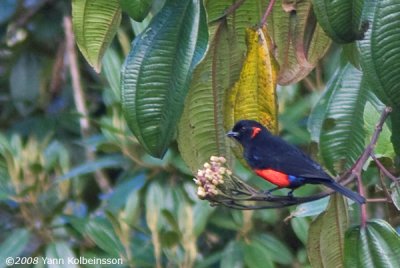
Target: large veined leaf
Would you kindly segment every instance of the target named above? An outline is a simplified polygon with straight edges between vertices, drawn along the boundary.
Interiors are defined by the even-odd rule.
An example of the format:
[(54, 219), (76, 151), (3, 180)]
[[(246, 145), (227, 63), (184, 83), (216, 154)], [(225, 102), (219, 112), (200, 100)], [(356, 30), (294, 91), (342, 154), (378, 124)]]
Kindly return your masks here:
[(154, 18), (146, 30), (139, 35), (134, 41), (130, 52), (123, 66), (121, 83), (122, 91), (122, 105), (125, 118), (130, 128), (144, 148), (152, 155), (156, 157), (162, 157), (166, 151), (175, 134), (176, 125), (181, 115), (193, 69), (198, 64), (206, 50), (208, 39), (205, 11), (201, 1), (177, 0), (179, 1), (168, 0), (163, 8)]
[(229, 58), (237, 50), (234, 43), (229, 42), (229, 36), (231, 34), (225, 21), (210, 27), (212, 39), (206, 56), (196, 69), (194, 73), (192, 82), (190, 86), (190, 91), (185, 103), (185, 108), (179, 126), (178, 144), (182, 157), (191, 169), (194, 172), (213, 155), (224, 156), (229, 159), (229, 149), (223, 122), (223, 106), (225, 95), (225, 91), (233, 82), (234, 77), (230, 71), (231, 61), (236, 58)]
[(391, 268), (400, 267), (400, 236), (388, 223), (382, 220), (374, 220), (368, 222), (365, 228), (359, 226), (353, 227), (346, 232), (345, 237), (345, 245), (344, 249), (345, 257), (345, 267), (348, 268), (352, 267), (375, 268)]
[[(369, 21), (369, 28), (363, 40), (359, 41), (360, 55), (361, 55), (360, 62), (365, 78), (368, 82), (371, 88), (384, 104), (393, 107), (393, 111), (391, 117), (393, 134), (400, 131), (400, 93), (400, 85), (398, 82), (400, 79), (400, 29), (399, 25), (400, 17), (400, 2), (396, 0), (382, 0), (380, 1), (366, 1), (364, 11), (365, 19)], [(399, 135), (393, 135), (392, 138), (397, 155), (400, 155), (400, 139)]]
[(120, 24), (121, 18), (121, 10), (119, 0), (72, 0), (72, 16), (73, 28), (76, 38), (77, 45), (85, 58), (94, 69), (99, 73), (101, 69), (101, 60), (105, 52), (112, 40)]
[(279, 68), (277, 63), (272, 53), (272, 44), (266, 28), (246, 28), (246, 39), (248, 46), (247, 54), (240, 74), (240, 78), (228, 94), (225, 112), (227, 128), (231, 128), (236, 122), (242, 119), (249, 119), (258, 121), (265, 125), (272, 133), (277, 133), (278, 129), (278, 123), (277, 116), (278, 112), (276, 90), (277, 73)]
[(319, 143), (322, 126), (326, 117), (328, 110), (328, 106), (330, 102), (331, 97), (334, 92), (334, 90), (328, 90), (328, 86), (326, 88), (320, 97), (318, 101), (314, 106), (310, 114), (307, 124), (307, 128), (309, 132), (311, 135), (311, 140), (317, 143)]
[(347, 205), (344, 199), (341, 195), (337, 194), (332, 196), (326, 211), (319, 215), (311, 224), (309, 230), (307, 247), (308, 255), (312, 267), (343, 267), (344, 254), (343, 250), (344, 244), (344, 237), (346, 229), (347, 229), (349, 220), (347, 212), (348, 210)]
[(316, 21), (312, 8), (311, 0), (307, 0), (295, 2), (291, 5), (292, 11), (285, 11), (281, 5), (275, 5), (272, 13), (268, 20), (268, 28), (271, 34), (272, 39), (276, 46), (276, 58), (279, 64), (280, 68), (278, 79), (278, 84), (285, 85), (295, 83), (299, 81), (309, 74), (328, 49), (331, 41)]
[(361, 25), (360, 21), (364, 0), (354, 0), (350, 1), (346, 0), (333, 1), (329, 0), (312, 0), (314, 11), (319, 23), (326, 33), (335, 41), (339, 43), (349, 43), (362, 38), (363, 36), (363, 29), (359, 29)]
[(120, 0), (121, 7), (123, 11), (127, 12), (130, 17), (136, 21), (142, 22), (141, 21), (146, 17), (150, 10), (152, 5), (153, 0)]
[(321, 99), (320, 103), (326, 102), (326, 110), (319, 109), (313, 111), (323, 114), (318, 118), (324, 118), (321, 123), (320, 138), (320, 152), (326, 167), (335, 174), (351, 166), (363, 150), (364, 146), (365, 137), (363, 119), (364, 108), (367, 97), (367, 89), (365, 85), (361, 83), (363, 74), (349, 63), (339, 69), (331, 79), (325, 89), (332, 92), (323, 96), (330, 99)]
[[(239, 77), (242, 62), (246, 47), (244, 35), (246, 27), (253, 25), (261, 18), (265, 1), (245, 1), (235, 13), (210, 24), (210, 44), (205, 58), (197, 67), (193, 75), (188, 96), (185, 102), (184, 111), (179, 125), (178, 140), (179, 149), (184, 160), (194, 173), (213, 155), (219, 155), (231, 158), (229, 146), (224, 127), (224, 120), (223, 115), (226, 91), (230, 88)], [(223, 1), (205, 1), (209, 20), (213, 21), (220, 16), (233, 2), (227, 0)], [(242, 19), (251, 17), (251, 21)]]
[(380, 1), (366, 1), (365, 6), (365, 19), (368, 19), (370, 25), (364, 39), (359, 41), (359, 45), (361, 53), (361, 65), (366, 79), (371, 84), (371, 88), (386, 105), (400, 107), (400, 85), (398, 82), (400, 78), (400, 29), (399, 25), (400, 17), (400, 2), (396, 0), (382, 0)]

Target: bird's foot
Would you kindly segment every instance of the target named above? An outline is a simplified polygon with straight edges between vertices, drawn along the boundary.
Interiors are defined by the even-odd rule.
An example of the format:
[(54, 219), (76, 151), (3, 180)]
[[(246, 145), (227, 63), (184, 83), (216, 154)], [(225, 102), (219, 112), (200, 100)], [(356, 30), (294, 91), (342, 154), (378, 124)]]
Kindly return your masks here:
[(270, 193), (275, 192), (273, 191), (280, 189), (278, 188), (271, 188), (273, 189), (265, 190), (263, 192), (266, 196), (267, 194), (267, 198), (268, 197), (274, 196)]
[(293, 191), (295, 190), (292, 190), (288, 192), (287, 197), (290, 199), (294, 199)]

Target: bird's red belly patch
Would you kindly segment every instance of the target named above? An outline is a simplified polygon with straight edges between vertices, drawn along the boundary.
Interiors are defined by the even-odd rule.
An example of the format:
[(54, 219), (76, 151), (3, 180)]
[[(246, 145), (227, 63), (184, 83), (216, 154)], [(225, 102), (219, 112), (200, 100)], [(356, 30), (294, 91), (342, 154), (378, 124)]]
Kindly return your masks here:
[(270, 182), (274, 184), (279, 187), (287, 187), (290, 185), (289, 176), (286, 174), (270, 169), (257, 169), (259, 170), (254, 170), (257, 175)]

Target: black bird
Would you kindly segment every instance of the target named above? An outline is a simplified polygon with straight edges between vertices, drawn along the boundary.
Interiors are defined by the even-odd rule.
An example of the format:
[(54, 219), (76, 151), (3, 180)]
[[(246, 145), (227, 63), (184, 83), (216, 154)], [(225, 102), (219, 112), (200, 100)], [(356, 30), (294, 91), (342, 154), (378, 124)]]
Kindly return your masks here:
[(360, 204), (365, 203), (365, 198), (343, 186), (338, 183), (325, 172), (321, 166), (296, 147), (288, 143), (279, 137), (272, 134), (262, 125), (256, 121), (248, 120), (242, 120), (237, 122), (231, 131), (227, 133), (227, 136), (234, 138), (242, 145), (244, 150), (243, 155), (248, 164), (257, 175), (273, 184), (278, 186), (268, 191), (268, 193), (281, 188), (290, 188), (290, 197), (295, 189), (305, 184), (322, 184), (338, 192)]

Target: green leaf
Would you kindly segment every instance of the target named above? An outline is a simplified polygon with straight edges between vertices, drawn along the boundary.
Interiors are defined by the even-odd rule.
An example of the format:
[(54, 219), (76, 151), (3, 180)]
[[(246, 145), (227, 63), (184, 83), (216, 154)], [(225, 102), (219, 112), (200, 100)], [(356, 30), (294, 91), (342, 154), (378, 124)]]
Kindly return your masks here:
[(9, 79), (11, 96), (14, 103), (17, 109), (20, 114), (25, 116), (32, 112), (36, 106), (39, 97), (41, 85), (40, 75), (41, 67), (38, 58), (32, 55), (26, 54), (22, 54), (21, 56), (11, 70), (10, 78)]
[[(377, 142), (374, 149), (374, 152), (377, 157), (387, 157), (393, 159), (395, 156), (393, 145), (390, 139), (392, 134), (386, 123), (383, 126)], [(375, 127), (380, 117), (381, 111), (377, 111), (375, 107), (368, 101), (365, 106), (364, 115), (364, 119), (366, 138), (366, 143), (369, 143), (372, 137), (375, 130)]]
[(123, 11), (127, 13), (133, 20), (141, 22), (146, 17), (150, 10), (152, 5), (153, 0), (120, 0), (120, 3)]
[(365, 228), (358, 226), (352, 227), (346, 232), (345, 239), (345, 245), (344, 249), (345, 257), (345, 267), (382, 268), (400, 267), (400, 236), (387, 222), (377, 219), (379, 220), (374, 220), (368, 221)]
[(398, 107), (392, 107), (392, 111), (390, 115), (390, 120), (392, 131), (391, 141), (392, 141), (394, 149), (398, 157), (399, 155), (400, 157), (400, 135), (396, 135), (396, 133), (400, 133), (400, 108)]
[(120, 155), (112, 155), (110, 156), (106, 156), (90, 162), (85, 163), (72, 169), (67, 173), (56, 179), (56, 180), (60, 182), (61, 181), (70, 179), (74, 177), (88, 174), (100, 169), (116, 167), (120, 167), (128, 163), (127, 159)]
[(146, 209), (146, 220), (151, 229), (154, 229), (151, 231), (155, 231), (161, 227), (160, 214), (161, 211), (164, 207), (165, 203), (162, 201), (166, 199), (163, 189), (158, 183), (152, 183), (147, 190), (145, 199)]
[(328, 0), (312, 0), (314, 11), (319, 23), (326, 33), (330, 37), (336, 42), (341, 43), (349, 43), (363, 38), (364, 29), (359, 29), (362, 10), (364, 0), (354, 0), (350, 1), (346, 0), (338, 0), (334, 1)]
[(391, 197), (392, 200), (395, 207), (400, 211), (400, 187), (399, 183), (397, 183), (393, 182), (390, 187)]
[(179, 225), (176, 218), (175, 217), (172, 212), (166, 209), (162, 209), (161, 212), (161, 213), (163, 217), (169, 225), (176, 233), (180, 233), (180, 230)]
[(307, 249), (310, 262), (313, 267), (343, 267), (343, 255), (344, 233), (348, 226), (349, 218), (347, 212), (347, 205), (343, 197), (338, 194), (332, 196), (326, 211), (318, 216), (310, 225), (308, 237)]
[(320, 137), (323, 124), (324, 121), (327, 115), (328, 110), (328, 106), (330, 102), (331, 97), (334, 92), (334, 90), (329, 90), (327, 85), (324, 91), (321, 95), (318, 101), (314, 106), (310, 114), (307, 124), (307, 128), (311, 135), (311, 140), (318, 143), (320, 142)]
[(208, 39), (205, 11), (201, 1), (177, 0), (178, 1), (167, 0), (165, 6), (154, 18), (146, 30), (137, 37), (132, 45), (132, 49), (123, 65), (121, 86), (122, 90), (122, 106), (127, 123), (139, 141), (150, 155), (161, 158), (165, 153), (175, 134), (176, 125), (181, 115), (193, 69), (198, 64), (206, 50)]
[(73, 28), (76, 38), (77, 45), (85, 58), (94, 69), (99, 73), (101, 69), (101, 60), (112, 40), (120, 24), (121, 18), (121, 10), (119, 0), (72, 0), (72, 18)]
[(359, 48), (355, 42), (354, 42), (352, 43), (351, 43), (343, 45), (343, 49), (342, 54), (344, 59), (346, 59), (354, 66), (358, 69), (360, 70), (361, 69), (360, 62), (360, 52)]
[(364, 39), (359, 41), (359, 45), (361, 54), (361, 64), (365, 77), (370, 85), (370, 87), (380, 99), (384, 103), (389, 106), (400, 107), (400, 85), (398, 82), (400, 79), (400, 34), (398, 21), (400, 21), (400, 3), (396, 0), (384, 0), (382, 1), (366, 1), (364, 6), (365, 19), (369, 20), (369, 28), (365, 35)]
[(220, 266), (220, 268), (238, 268), (243, 267), (243, 255), (242, 248), (240, 243), (236, 241), (230, 241), (228, 245), (225, 248), (222, 255)]
[(111, 48), (109, 48), (106, 52), (102, 61), (103, 63), (102, 70), (104, 74), (113, 93), (113, 96), (116, 102), (119, 103), (121, 98), (120, 87), (120, 76), (122, 61), (115, 49)]
[(276, 238), (274, 236), (265, 234), (260, 234), (262, 235), (255, 236), (253, 239), (268, 252), (268, 255), (271, 261), (281, 264), (285, 265), (289, 265), (293, 263), (293, 255), (285, 244)]
[(329, 97), (328, 103), (320, 135), (320, 152), (326, 166), (332, 173), (336, 174), (340, 172), (345, 168), (349, 168), (356, 160), (363, 151), (365, 142), (365, 136), (363, 122), (363, 116), (364, 108), (367, 97), (367, 89), (366, 84), (361, 85), (362, 73), (349, 63), (339, 69), (328, 83), (326, 90), (333, 92), (325, 95)]
[(290, 222), (293, 230), (296, 235), (299, 239), (305, 245), (307, 244), (307, 240), (309, 227), (309, 221), (305, 218), (292, 218)]
[(159, 235), (160, 237), (161, 246), (164, 248), (173, 248), (174, 246), (178, 245), (181, 239), (181, 234), (175, 231), (167, 230), (162, 230)]
[(196, 237), (198, 237), (204, 230), (212, 213), (215, 209), (215, 208), (210, 206), (207, 202), (199, 201), (197, 201), (193, 208), (193, 221), (194, 223), (193, 232)]
[(131, 191), (126, 201), (126, 203), (124, 211), (124, 218), (128, 224), (136, 224), (139, 219), (140, 219), (140, 215), (141, 207), (140, 208), (141, 202), (140, 197), (139, 190), (135, 189), (136, 190)]
[(63, 268), (63, 267), (67, 268), (71, 267), (72, 268), (78, 267), (78, 265), (69, 262), (68, 259), (71, 258), (75, 258), (75, 256), (70, 247), (64, 242), (56, 242), (48, 245), (46, 249), (46, 263), (47, 263), (49, 267), (56, 268)]
[(178, 141), (179, 149), (184, 160), (194, 174), (212, 155), (225, 156), (228, 160), (230, 155), (223, 120), (223, 109), (225, 92), (231, 84), (232, 86), (235, 77), (231, 72), (230, 66), (234, 64), (235, 58), (231, 59), (230, 56), (238, 50), (234, 43), (228, 42), (233, 33), (227, 28), (226, 22), (220, 22), (210, 28), (211, 34), (211, 42), (205, 59), (199, 64), (194, 73), (189, 93), (186, 99), (183, 114), (179, 124)]
[(253, 268), (257, 268), (261, 267), (265, 268), (274, 267), (274, 265), (270, 257), (270, 253), (267, 248), (266, 248), (256, 240), (253, 240), (248, 243), (244, 242), (242, 242), (243, 251), (244, 257), (244, 261), (246, 265), (246, 267)]
[(64, 217), (68, 223), (70, 223), (74, 229), (80, 233), (81, 235), (85, 235), (85, 230), (86, 224), (91, 220), (87, 218), (82, 218), (74, 216), (64, 216)]
[(329, 201), (329, 197), (326, 197), (315, 201), (304, 203), (297, 206), (296, 208), (291, 214), (292, 217), (304, 217), (313, 216), (317, 215), (326, 210)]
[(121, 257), (126, 255), (124, 247), (120, 241), (109, 223), (104, 220), (93, 219), (87, 223), (85, 227), (85, 231), (86, 233), (94, 243), (106, 252), (115, 257)]
[(5, 261), (7, 257), (12, 257), (14, 258), (18, 256), (22, 253), (29, 241), (30, 237), (30, 233), (25, 229), (15, 229), (7, 237), (0, 245), (0, 267), (6, 267), (6, 263)]

